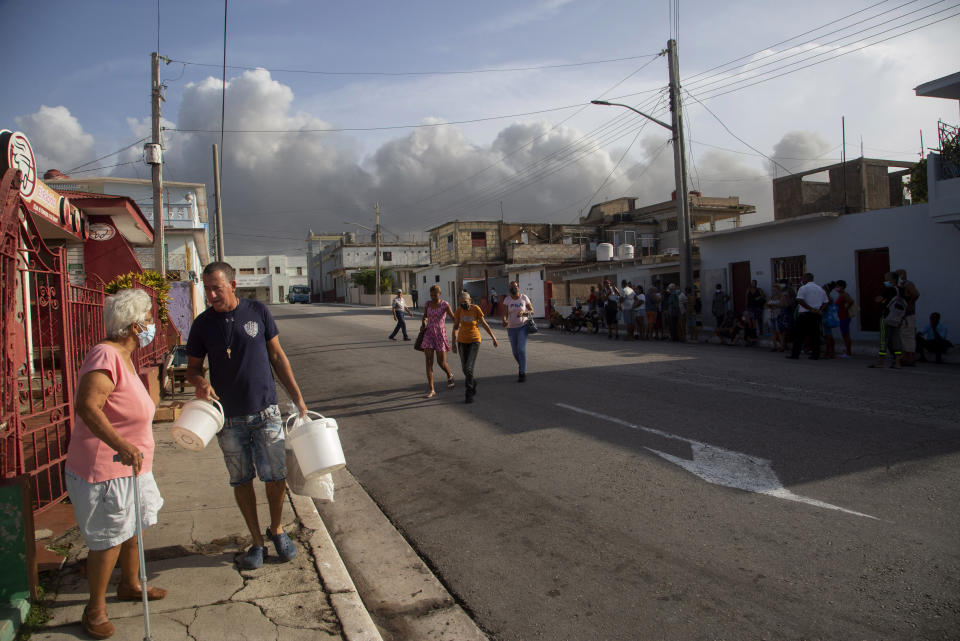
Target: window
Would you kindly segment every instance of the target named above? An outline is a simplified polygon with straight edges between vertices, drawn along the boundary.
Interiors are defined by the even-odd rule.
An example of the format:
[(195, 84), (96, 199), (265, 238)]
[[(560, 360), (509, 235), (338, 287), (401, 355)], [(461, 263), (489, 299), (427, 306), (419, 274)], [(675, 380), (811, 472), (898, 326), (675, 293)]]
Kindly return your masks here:
[(425, 285), (427, 281), (427, 279), (426, 275), (423, 275), (422, 280), (422, 281)]
[(258, 267), (257, 269), (257, 273), (260, 274), (267, 274), (267, 268), (265, 267)]
[(608, 232), (608, 237), (615, 248), (624, 244), (628, 244), (636, 247), (636, 232), (633, 230), (612, 230)]
[(254, 269), (252, 268), (241, 268), (238, 270), (241, 275), (253, 275), (254, 273)]
[(437, 275), (435, 277), (435, 282), (438, 283), (440, 282), (440, 277), (441, 276)]
[(382, 253), (382, 260), (387, 261), (392, 261), (392, 252), (390, 251), (385, 251), (383, 252)]
[(454, 250), (454, 243), (453, 238), (454, 238), (452, 234), (451, 234), (447, 236), (447, 251), (449, 252), (453, 252)]
[(297, 274), (298, 276), (302, 276), (302, 267), (299, 267), (299, 266), (295, 269), (297, 270)]
[(280, 274), (281, 272), (281, 270), (279, 266), (275, 266), (275, 274)]
[(471, 247), (487, 247), (486, 232), (479, 231), (481, 232), (471, 232)]
[(671, 218), (666, 221), (665, 231), (676, 231), (678, 228), (677, 221), (675, 218)]
[(771, 273), (773, 281), (779, 281), (783, 279), (787, 279), (790, 286), (796, 289), (802, 284), (802, 276), (805, 271), (805, 255), (799, 256), (783, 257), (771, 259)]

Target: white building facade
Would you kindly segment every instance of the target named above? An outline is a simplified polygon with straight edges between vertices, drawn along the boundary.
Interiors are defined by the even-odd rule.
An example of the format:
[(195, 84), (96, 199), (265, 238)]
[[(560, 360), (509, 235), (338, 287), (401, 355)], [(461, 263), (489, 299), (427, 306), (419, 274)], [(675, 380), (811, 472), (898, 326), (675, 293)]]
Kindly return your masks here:
[[(349, 243), (350, 235), (345, 235), (340, 241), (326, 249), (322, 255), (323, 288), (337, 301), (358, 303), (360, 293), (352, 279), (353, 275), (365, 270), (375, 269), (377, 249), (375, 243), (366, 242), (360, 243)], [(401, 288), (405, 291), (410, 291), (415, 281), (414, 271), (430, 263), (429, 245), (425, 243), (381, 243), (380, 251), (381, 270), (389, 270), (393, 278), (393, 288)]]
[[(199, 278), (203, 268), (210, 261), (206, 186), (202, 183), (164, 181), (164, 243), (168, 274), (175, 273), (180, 280), (192, 282), (198, 285), (193, 291), (195, 309), (202, 310), (205, 306), (202, 289), (199, 285)], [(46, 181), (54, 188), (93, 193), (126, 196), (134, 200), (148, 221), (154, 222), (152, 181), (148, 179), (93, 177), (78, 179), (63, 177)], [(145, 270), (154, 270), (154, 251), (152, 246), (135, 247), (136, 257)]]
[[(933, 222), (929, 205), (925, 203), (845, 215), (834, 213), (813, 214), (725, 231), (695, 235), (701, 249), (701, 289), (705, 311), (709, 309), (711, 293), (718, 282), (729, 292), (737, 289), (735, 280), (757, 280), (759, 286), (769, 293), (772, 282), (784, 277), (796, 283), (804, 272), (811, 272), (820, 286), (839, 279), (846, 280), (848, 291), (858, 303), (860, 312), (851, 325), (851, 337), (862, 340), (878, 338), (880, 311), (873, 298), (881, 291), (884, 272), (903, 268), (921, 292), (917, 307), (917, 326), (923, 327), (932, 311), (940, 312), (946, 325), (960, 323), (960, 285), (956, 276), (960, 271), (960, 230), (956, 225)], [(712, 318), (706, 313), (703, 324), (712, 326)]]
[(253, 299), (270, 304), (286, 303), (291, 287), (297, 285), (308, 287), (309, 283), (306, 256), (293, 257), (282, 255), (237, 255), (224, 258), (236, 270), (237, 294), (240, 297)]

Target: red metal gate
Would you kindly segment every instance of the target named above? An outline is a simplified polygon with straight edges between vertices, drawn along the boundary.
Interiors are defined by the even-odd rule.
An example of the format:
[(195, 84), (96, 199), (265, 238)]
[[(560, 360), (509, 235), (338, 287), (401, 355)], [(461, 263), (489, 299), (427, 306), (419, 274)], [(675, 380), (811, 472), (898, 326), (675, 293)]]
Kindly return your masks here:
[[(89, 349), (105, 338), (103, 311), (105, 293), (102, 281), (95, 277), (84, 286), (73, 285), (68, 281), (65, 249), (48, 247), (44, 242), (31, 215), (24, 210), (19, 195), (21, 172), (10, 169), (0, 179), (0, 342), (0, 479), (29, 474), (32, 478), (34, 513), (41, 512), (66, 498), (64, 467), (69, 438), (74, 425), (74, 396), (80, 367)], [(150, 287), (135, 282), (134, 287), (145, 290), (153, 301), (153, 314), (161, 337), (149, 346), (135, 351), (134, 361), (140, 373), (161, 362), (171, 345), (179, 344), (180, 338), (171, 322), (163, 325), (159, 320), (158, 293)]]
[(31, 215), (24, 210), (16, 193), (20, 183), (19, 172), (7, 171), (3, 178), (2, 243), (0, 247), (0, 280), (3, 284), (1, 329), (3, 354), (0, 405), (0, 461), (4, 478), (25, 473), (31, 475), (34, 492), (34, 511), (39, 512), (61, 500), (65, 495), (63, 468), (72, 422), (73, 375), (76, 370), (67, 314), (69, 283), (67, 279), (64, 249), (49, 249), (41, 238)]

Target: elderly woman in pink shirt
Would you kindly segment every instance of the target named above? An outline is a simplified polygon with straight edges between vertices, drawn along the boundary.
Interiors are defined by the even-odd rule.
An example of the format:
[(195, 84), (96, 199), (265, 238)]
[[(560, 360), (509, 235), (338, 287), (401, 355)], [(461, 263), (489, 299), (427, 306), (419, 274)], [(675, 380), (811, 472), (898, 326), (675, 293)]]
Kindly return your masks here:
[(81, 625), (92, 638), (103, 639), (113, 636), (114, 627), (106, 615), (106, 592), (110, 576), (119, 558), (122, 573), (116, 596), (121, 600), (141, 600), (145, 588), (149, 599), (162, 599), (167, 591), (157, 587), (148, 588), (140, 584), (132, 474), (137, 475), (141, 498), (141, 523), (144, 528), (157, 522), (157, 514), (163, 502), (152, 473), (154, 447), (152, 421), (156, 406), (138, 376), (131, 356), (135, 349), (149, 344), (155, 336), (151, 298), (141, 290), (125, 289), (106, 299), (104, 309), (107, 338), (89, 351), (81, 368), (76, 398), (76, 425), (71, 437), (66, 460), (66, 484), (80, 531), (89, 550), (87, 565), (90, 599), (82, 614)]

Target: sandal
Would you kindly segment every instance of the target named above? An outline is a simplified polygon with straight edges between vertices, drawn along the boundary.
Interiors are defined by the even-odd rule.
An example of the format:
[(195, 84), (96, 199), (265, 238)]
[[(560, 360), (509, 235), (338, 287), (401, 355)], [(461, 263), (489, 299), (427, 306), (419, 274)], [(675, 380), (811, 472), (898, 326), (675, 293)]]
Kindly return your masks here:
[(454, 377), (453, 376), (449, 376), (447, 380), (447, 387), (451, 389), (455, 387)]
[[(117, 595), (118, 600), (125, 601), (142, 601), (142, 590), (131, 590), (122, 586), (118, 586)], [(147, 589), (147, 597), (150, 601), (163, 599), (167, 596), (168, 590), (154, 586)]]
[(427, 399), (435, 397), (436, 393), (433, 389), (428, 393), (423, 397)]

